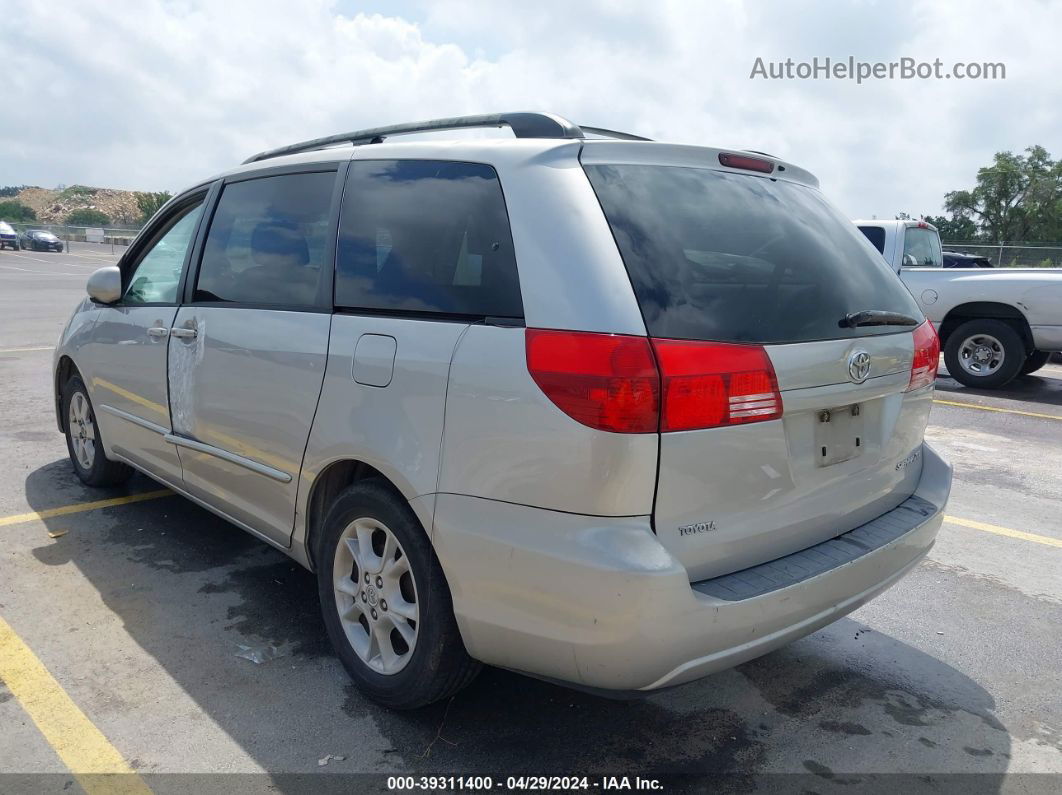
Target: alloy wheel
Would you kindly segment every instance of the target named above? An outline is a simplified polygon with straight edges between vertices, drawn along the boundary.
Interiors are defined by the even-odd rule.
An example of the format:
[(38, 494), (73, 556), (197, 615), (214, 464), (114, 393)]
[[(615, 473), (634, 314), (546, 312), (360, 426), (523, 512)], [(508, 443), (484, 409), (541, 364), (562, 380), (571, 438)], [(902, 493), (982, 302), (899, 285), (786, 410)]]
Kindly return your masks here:
[(410, 567), (409, 560), (396, 536), (385, 524), (371, 517), (362, 517), (351, 522), (340, 535), (333, 566), (333, 583), (335, 599), (342, 627), (351, 646), (360, 659), (373, 671), (386, 675), (396, 674), (407, 665), (415, 649), (418, 635), (420, 614), (416, 586)]

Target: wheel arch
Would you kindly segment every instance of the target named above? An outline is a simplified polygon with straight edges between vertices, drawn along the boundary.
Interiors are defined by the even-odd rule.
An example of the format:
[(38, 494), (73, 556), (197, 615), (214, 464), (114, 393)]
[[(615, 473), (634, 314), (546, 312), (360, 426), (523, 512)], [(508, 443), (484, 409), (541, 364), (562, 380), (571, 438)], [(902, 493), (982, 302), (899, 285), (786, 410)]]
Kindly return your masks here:
[(74, 374), (80, 375), (80, 371), (70, 356), (63, 354), (56, 365), (54, 376), (54, 398), (57, 423), (60, 432), (66, 433), (66, 425), (62, 409), (62, 388)]
[(355, 458), (343, 458), (328, 463), (313, 479), (307, 496), (303, 542), (304, 554), (309, 568), (315, 571), (318, 554), (317, 546), (321, 533), (322, 526), (329, 507), (343, 490), (356, 483), (367, 480), (376, 480), (383, 483), (394, 492), (395, 496), (406, 502), (411, 500), (398, 485), (382, 471), (366, 461)]
[(947, 343), (948, 337), (960, 326), (967, 321), (979, 319), (988, 319), (1001, 320), (1012, 326), (1020, 335), (1028, 353), (1035, 348), (1029, 322), (1022, 311), (1011, 304), (989, 301), (980, 301), (959, 304), (948, 311), (938, 328), (942, 349)]

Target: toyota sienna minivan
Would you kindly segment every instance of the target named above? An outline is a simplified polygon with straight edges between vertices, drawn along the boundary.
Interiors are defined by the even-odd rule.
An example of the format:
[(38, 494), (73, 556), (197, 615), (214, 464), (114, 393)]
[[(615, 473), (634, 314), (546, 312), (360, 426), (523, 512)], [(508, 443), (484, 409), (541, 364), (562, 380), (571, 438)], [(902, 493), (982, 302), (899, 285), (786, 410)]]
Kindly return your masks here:
[[(650, 691), (686, 682), (763, 654), (838, 619), (894, 584), (929, 551), (941, 524), (952, 476), (949, 465), (923, 440), (938, 361), (938, 338), (905, 288), (855, 227), (824, 198), (810, 172), (762, 153), (659, 143), (534, 112), (458, 118), (358, 131), (267, 151), (176, 196), (148, 223), (117, 265), (96, 271), (57, 348), (54, 365), (56, 408), (75, 472), (87, 485), (114, 485), (138, 470), (283, 551), (316, 573), (326, 629), (344, 666), (366, 695), (395, 708), (413, 708), (448, 696), (472, 680), (481, 662), (594, 691)], [(470, 139), (445, 131), (488, 126), (511, 127), (512, 137)]]

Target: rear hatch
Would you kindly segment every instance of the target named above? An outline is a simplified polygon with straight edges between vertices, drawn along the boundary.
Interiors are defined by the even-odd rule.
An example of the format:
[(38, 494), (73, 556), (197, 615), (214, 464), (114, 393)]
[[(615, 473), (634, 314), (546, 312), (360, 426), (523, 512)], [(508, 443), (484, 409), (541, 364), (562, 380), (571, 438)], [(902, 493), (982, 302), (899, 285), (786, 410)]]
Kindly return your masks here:
[[(585, 146), (582, 161), (611, 227), (638, 299), (662, 375), (659, 471), (653, 519), (661, 543), (688, 569), (691, 580), (711, 578), (784, 556), (843, 533), (895, 507), (914, 492), (921, 472), (920, 447), (931, 404), (929, 384), (936, 368), (935, 337), (909, 293), (855, 226), (826, 201), (810, 179), (783, 178), (786, 169), (773, 160), (723, 154), (739, 168), (721, 168), (715, 150), (645, 146), (641, 149)], [(922, 367), (912, 390), (912, 365)]]

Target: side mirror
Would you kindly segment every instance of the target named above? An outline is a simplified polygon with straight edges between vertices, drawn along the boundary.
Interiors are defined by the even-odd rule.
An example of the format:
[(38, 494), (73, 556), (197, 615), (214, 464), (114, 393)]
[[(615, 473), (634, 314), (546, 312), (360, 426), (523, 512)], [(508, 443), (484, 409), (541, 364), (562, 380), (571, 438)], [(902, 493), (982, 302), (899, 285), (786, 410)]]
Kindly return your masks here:
[(105, 304), (112, 304), (120, 299), (122, 292), (121, 270), (115, 266), (107, 266), (94, 271), (89, 277), (86, 288), (89, 297), (95, 302)]

